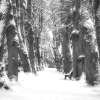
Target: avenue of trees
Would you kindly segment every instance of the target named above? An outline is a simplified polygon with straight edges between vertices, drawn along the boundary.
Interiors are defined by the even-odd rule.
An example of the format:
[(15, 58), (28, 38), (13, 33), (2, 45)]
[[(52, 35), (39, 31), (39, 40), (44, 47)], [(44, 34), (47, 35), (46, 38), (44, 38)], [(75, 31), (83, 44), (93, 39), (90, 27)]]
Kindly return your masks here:
[[(41, 49), (42, 45), (41, 43), (44, 33), (44, 37), (46, 37), (48, 33), (46, 33), (48, 28), (53, 34), (53, 42), (51, 46), (53, 53), (53, 57), (51, 57), (52, 61), (51, 61), (56, 67), (58, 71), (62, 71), (66, 74), (68, 74), (72, 73), (72, 78), (78, 80), (80, 79), (83, 72), (85, 73), (86, 78), (86, 82), (90, 85), (94, 85), (99, 83), (99, 77), (100, 79), (99, 72), (99, 66), (100, 68), (99, 64), (100, 58), (99, 60), (100, 46), (100, 34), (99, 36), (100, 28), (100, 1), (98, 0), (49, 0), (51, 1), (45, 0), (0, 0), (0, 65), (0, 69), (1, 71), (3, 65), (4, 67), (4, 71), (6, 71), (6, 73), (9, 79), (13, 79), (14, 77), (17, 81), (18, 79), (18, 73), (21, 69), (25, 72), (30, 72), (36, 74), (38, 70), (42, 69), (42, 64), (46, 62), (49, 64), (49, 59), (46, 55), (45, 51), (46, 53), (45, 47), (42, 51)], [(0, 74), (2, 73), (0, 70)]]

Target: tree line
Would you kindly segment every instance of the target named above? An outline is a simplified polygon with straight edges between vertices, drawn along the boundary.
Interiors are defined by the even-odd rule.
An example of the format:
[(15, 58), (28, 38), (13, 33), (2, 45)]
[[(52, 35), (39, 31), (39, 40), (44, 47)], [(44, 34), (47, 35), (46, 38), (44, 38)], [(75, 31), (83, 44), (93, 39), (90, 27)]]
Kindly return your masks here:
[[(62, 48), (62, 54), (55, 52), (55, 59), (56, 65), (58, 69), (59, 70), (63, 69), (64, 74), (65, 72), (65, 77), (69, 75), (68, 74), (72, 75), (73, 78), (77, 80), (79, 80), (80, 79), (83, 72), (84, 72), (86, 77), (86, 81), (89, 85), (93, 85), (98, 84), (99, 80), (99, 55), (100, 51), (99, 42), (99, 12), (100, 4), (99, 0), (53, 0), (50, 6), (52, 10), (51, 18), (53, 19), (54, 24), (54, 28), (53, 30), (55, 35), (54, 40), (56, 44), (55, 46), (55, 50), (59, 50), (58, 49), (61, 44)], [(60, 64), (60, 66), (58, 62), (62, 59), (62, 61)], [(60, 57), (58, 56), (61, 55)], [(61, 66), (62, 64), (62, 68)]]
[[(18, 79), (18, 73), (21, 69), (25, 72), (31, 72), (35, 74), (38, 69), (40, 69), (40, 68), (35, 66), (35, 64), (36, 62), (38, 67), (40, 64), (40, 53), (39, 48), (40, 34), (42, 30), (42, 5), (41, 5), (42, 0), (36, 0), (38, 1), (30, 0), (0, 0), (0, 23), (1, 21), (0, 30), (0, 61), (1, 63), (0, 70), (4, 69), (6, 72), (9, 79), (12, 80), (14, 77), (17, 81)], [(3, 68), (1, 67), (6, 66)]]

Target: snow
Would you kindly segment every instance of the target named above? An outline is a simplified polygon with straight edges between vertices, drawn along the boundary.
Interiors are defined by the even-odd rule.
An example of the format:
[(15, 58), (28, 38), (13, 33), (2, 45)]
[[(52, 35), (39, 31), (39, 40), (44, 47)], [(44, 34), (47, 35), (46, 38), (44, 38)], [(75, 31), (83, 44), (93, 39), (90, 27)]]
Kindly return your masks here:
[(26, 73), (21, 72), (19, 75), (19, 81), (14, 83), (9, 83), (11, 87), (11, 90), (7, 91), (3, 89), (0, 90), (0, 100), (86, 100), (100, 100), (100, 86), (91, 87), (87, 85), (86, 84), (84, 80), (84, 73), (80, 81), (70, 80), (68, 80), (70, 79), (64, 80), (64, 75), (61, 73), (57, 72), (55, 68), (45, 68), (44, 71), (42, 71), (38, 72), (36, 76), (30, 73), (24, 74)]

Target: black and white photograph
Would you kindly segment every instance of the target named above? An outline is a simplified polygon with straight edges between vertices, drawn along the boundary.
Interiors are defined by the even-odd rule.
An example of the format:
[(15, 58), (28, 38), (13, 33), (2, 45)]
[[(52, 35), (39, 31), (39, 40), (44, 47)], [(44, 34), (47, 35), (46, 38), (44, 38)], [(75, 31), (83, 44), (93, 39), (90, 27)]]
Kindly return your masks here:
[(100, 100), (100, 0), (0, 0), (0, 100)]

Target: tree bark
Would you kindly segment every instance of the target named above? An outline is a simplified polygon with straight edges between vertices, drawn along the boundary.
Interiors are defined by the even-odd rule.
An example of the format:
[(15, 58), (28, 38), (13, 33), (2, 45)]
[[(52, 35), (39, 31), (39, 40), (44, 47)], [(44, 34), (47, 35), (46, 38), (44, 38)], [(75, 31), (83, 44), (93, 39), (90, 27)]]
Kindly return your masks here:
[(16, 37), (15, 26), (11, 25), (10, 24), (7, 28), (6, 33), (7, 41), (8, 55), (8, 69), (7, 67), (8, 71), (8, 77), (11, 78), (15, 78), (12, 76), (16, 76), (14, 77), (18, 78), (18, 53), (17, 44), (15, 40), (14, 42), (15, 35)]
[(77, 79), (78, 78), (80, 77), (79, 72), (81, 70), (78, 70), (78, 62), (77, 61), (79, 56), (82, 54), (81, 49), (81, 37), (80, 39), (81, 36), (79, 23), (80, 15), (79, 11), (80, 7), (80, 0), (75, 0), (74, 4), (75, 10), (73, 12), (73, 22), (74, 28), (71, 35), (72, 42), (73, 48), (73, 77)]
[(30, 29), (27, 36), (29, 45), (29, 57), (31, 65), (32, 71), (33, 72), (36, 74), (36, 71), (34, 61), (34, 55), (35, 57), (34, 52), (34, 37), (33, 39), (34, 33), (31, 28)]
[(62, 46), (63, 60), (63, 65), (64, 73), (69, 73), (71, 71), (72, 67), (72, 57), (69, 45), (70, 45), (69, 31), (69, 29), (67, 28), (65, 29), (63, 29), (62, 34), (63, 39), (62, 42)]

